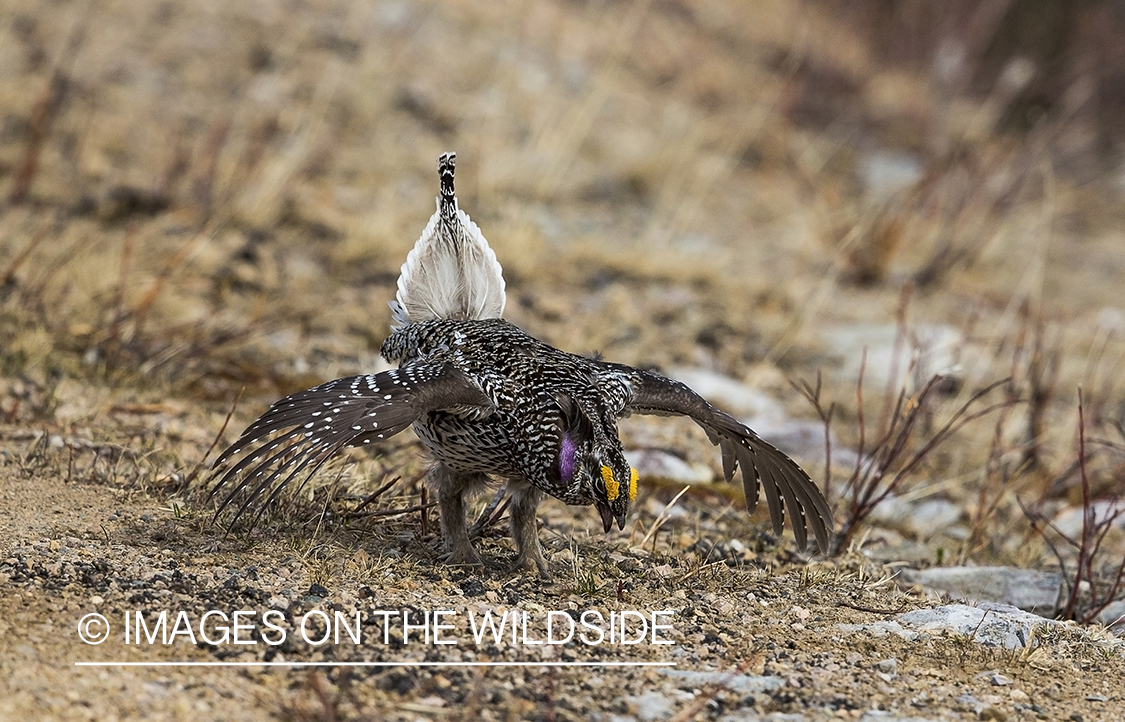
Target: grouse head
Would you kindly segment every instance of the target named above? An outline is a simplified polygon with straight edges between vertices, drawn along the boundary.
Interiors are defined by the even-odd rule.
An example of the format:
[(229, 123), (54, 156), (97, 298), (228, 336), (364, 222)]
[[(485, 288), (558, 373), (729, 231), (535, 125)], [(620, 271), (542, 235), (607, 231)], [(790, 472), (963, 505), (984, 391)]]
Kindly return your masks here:
[(616, 429), (616, 419), (595, 403), (584, 403), (570, 396), (560, 394), (556, 397), (560, 410), (558, 457), (557, 470), (560, 484), (568, 490), (568, 495), (595, 505), (600, 515), (605, 533), (609, 532), (614, 521), (623, 530), (630, 502), (637, 496), (637, 473), (626, 460)]

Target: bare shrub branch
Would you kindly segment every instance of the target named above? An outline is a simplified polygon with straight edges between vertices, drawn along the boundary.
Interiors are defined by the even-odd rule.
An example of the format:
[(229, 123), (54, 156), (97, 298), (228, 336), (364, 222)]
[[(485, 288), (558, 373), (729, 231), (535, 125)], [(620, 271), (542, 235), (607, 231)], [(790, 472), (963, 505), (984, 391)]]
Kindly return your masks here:
[[(1087, 450), (1085, 413), (1083, 393), (1079, 387), (1078, 396), (1079, 430), (1077, 466), (1079, 470), (1082, 500), (1082, 527), (1077, 539), (1067, 534), (1041, 511), (1042, 503), (1031, 509), (1020, 501), (1019, 505), (1035, 532), (1039, 534), (1058, 561), (1067, 590), (1066, 600), (1058, 616), (1063, 619), (1076, 621), (1085, 624), (1095, 621), (1100, 613), (1125, 593), (1125, 559), (1106, 563), (1102, 560), (1103, 544), (1118, 518), (1125, 516), (1125, 506), (1120, 505), (1120, 498), (1114, 498), (1104, 513), (1099, 515), (1091, 495), (1088, 467), (1091, 457)], [(1060, 550), (1058, 541), (1078, 554), (1072, 569), (1066, 557)]]

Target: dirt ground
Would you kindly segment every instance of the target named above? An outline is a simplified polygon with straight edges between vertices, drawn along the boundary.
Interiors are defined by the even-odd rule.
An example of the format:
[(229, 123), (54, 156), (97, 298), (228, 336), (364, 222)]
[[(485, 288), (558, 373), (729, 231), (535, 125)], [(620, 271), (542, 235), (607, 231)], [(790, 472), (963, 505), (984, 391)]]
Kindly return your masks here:
[[(912, 639), (838, 630), (838, 624), (870, 624), (933, 602), (898, 591), (882, 571), (855, 559), (807, 564), (768, 545), (740, 566), (705, 561), (694, 541), (754, 536), (735, 511), (723, 522), (709, 505), (688, 505), (695, 525), (653, 551), (597, 534), (595, 519), (548, 504), (542, 537), (557, 580), (444, 567), (437, 559), (434, 533), (422, 538), (417, 524), (404, 524), (397, 538), (356, 529), (264, 530), (249, 539), (226, 539), (197, 515), (179, 513), (162, 497), (86, 481), (44, 484), (45, 475), (13, 473), (8, 465), (0, 498), (4, 531), (2, 656), (4, 717), (44, 719), (627, 719), (838, 719), (886, 709), (897, 719), (1118, 719), (1125, 709), (1121, 694), (1122, 651), (1108, 637), (1075, 628), (1041, 632), (1033, 649), (1009, 650), (988, 647), (951, 633)], [(551, 611), (638, 612), (666, 626), (640, 644), (613, 644), (586, 627), (588, 643), (544, 646), (546, 614)], [(533, 619), (516, 637), (476, 639), (467, 615), (523, 610)], [(425, 667), (433, 662), (670, 663), (670, 667)], [(316, 645), (327, 626), (312, 610), (341, 615), (353, 629), (357, 610), (364, 620), (360, 645), (347, 636)], [(209, 610), (250, 612), (240, 646), (222, 636), (222, 619), (199, 625)], [(97, 646), (83, 644), (75, 629), (86, 614), (101, 613), (114, 631)], [(438, 634), (452, 645), (426, 644), (426, 613), (450, 609)], [(161, 662), (274, 663), (272, 667), (159, 667)], [(493, 558), (512, 558), (511, 545), (497, 533), (482, 546)], [(133, 626), (125, 639), (126, 613), (145, 615), (145, 629)], [(269, 609), (286, 637), (259, 621)], [(79, 662), (125, 662), (139, 666), (74, 666)], [(279, 666), (289, 662), (326, 664), (308, 669)], [(644, 634), (630, 617), (629, 640)], [(160, 612), (170, 614), (163, 632), (156, 631)], [(401, 615), (415, 626), (404, 639)], [(387, 667), (342, 666), (383, 661)], [(606, 624), (586, 618), (608, 635)]]
[[(1004, 89), (942, 97), (926, 69), (881, 61), (855, 18), (829, 2), (637, 2), (258, 3), (8, 2), (0, 7), (0, 616), (0, 719), (302, 719), (1115, 720), (1125, 718), (1125, 658), (1113, 634), (1094, 625), (1041, 628), (1028, 649), (1000, 650), (951, 633), (905, 638), (837, 626), (878, 623), (943, 600), (895, 585), (896, 568), (961, 563), (1057, 568), (1059, 562), (1016, 501), (1050, 516), (1081, 506), (1083, 476), (1094, 500), (1119, 497), (1125, 481), (1124, 303), (1125, 219), (1120, 155), (1080, 113), (1049, 115), (1025, 132), (1000, 132)], [(377, 370), (398, 268), (432, 210), (436, 155), (456, 148), (460, 205), (480, 224), (506, 270), (509, 320), (558, 347), (643, 366), (710, 369), (769, 393), (794, 418), (815, 419), (814, 409), (789, 382), (822, 382), (837, 448), (870, 448), (889, 396), (877, 384), (857, 403), (855, 365), (830, 339), (863, 326), (954, 329), (959, 367), (909, 442), (913, 451), (975, 391), (1000, 378), (1011, 405), (956, 433), (908, 473), (898, 497), (950, 501), (963, 511), (951, 527), (924, 536), (908, 524), (864, 521), (838, 556), (812, 559), (769, 533), (729, 487), (648, 480), (624, 531), (605, 535), (591, 510), (544, 502), (540, 532), (554, 581), (503, 571), (515, 552), (502, 524), (490, 526), (478, 544), (496, 568), (460, 569), (439, 562), (436, 513), (422, 492), (423, 449), (410, 433), (329, 467), (299, 493), (287, 495), (252, 529), (214, 524), (207, 463), (276, 398), (330, 378)], [(717, 453), (691, 424), (652, 418), (622, 423), (626, 445), (660, 448), (719, 473)], [(518, 638), (474, 639), (475, 623), (520, 610)], [(841, 523), (850, 515), (846, 469), (832, 467), (833, 501)], [(914, 159), (919, 173), (884, 197), (880, 185)], [(577, 632), (567, 645), (543, 644), (546, 620)], [(1079, 465), (1078, 387), (1091, 451)], [(1125, 541), (1110, 533), (1098, 562), (1119, 560)], [(111, 627), (108, 640), (92, 646), (79, 637), (99, 630), (95, 612)], [(623, 611), (629, 643), (607, 637)], [(815, 453), (800, 460), (818, 480), (826, 474)], [(332, 619), (342, 639), (314, 645), (323, 630)], [(345, 629), (360, 615), (360, 644)]]

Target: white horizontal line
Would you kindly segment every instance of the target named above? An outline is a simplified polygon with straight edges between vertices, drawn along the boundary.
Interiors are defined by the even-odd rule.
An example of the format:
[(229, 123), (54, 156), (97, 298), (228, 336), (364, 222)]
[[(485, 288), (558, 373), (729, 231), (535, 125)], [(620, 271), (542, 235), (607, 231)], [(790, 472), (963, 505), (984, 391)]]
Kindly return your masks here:
[(118, 661), (76, 661), (73, 666), (130, 667), (674, 667), (678, 665), (674, 662), (437, 662), (415, 661), (381, 662), (314, 662), (260, 661), (240, 662), (210, 661), (206, 662), (184, 661), (124, 662)]

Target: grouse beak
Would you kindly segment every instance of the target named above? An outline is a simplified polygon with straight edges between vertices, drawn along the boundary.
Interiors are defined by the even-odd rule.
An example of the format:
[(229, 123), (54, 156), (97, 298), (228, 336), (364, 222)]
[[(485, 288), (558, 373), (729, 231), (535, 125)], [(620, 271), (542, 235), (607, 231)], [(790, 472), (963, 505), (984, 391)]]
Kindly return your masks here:
[(616, 516), (617, 525), (619, 530), (623, 530), (625, 525), (626, 517), (626, 513), (622, 513)]
[[(606, 534), (610, 531), (614, 517), (613, 513), (610, 507), (606, 502), (598, 501), (596, 505), (603, 524), (603, 530)], [(623, 529), (623, 517), (618, 521)]]

